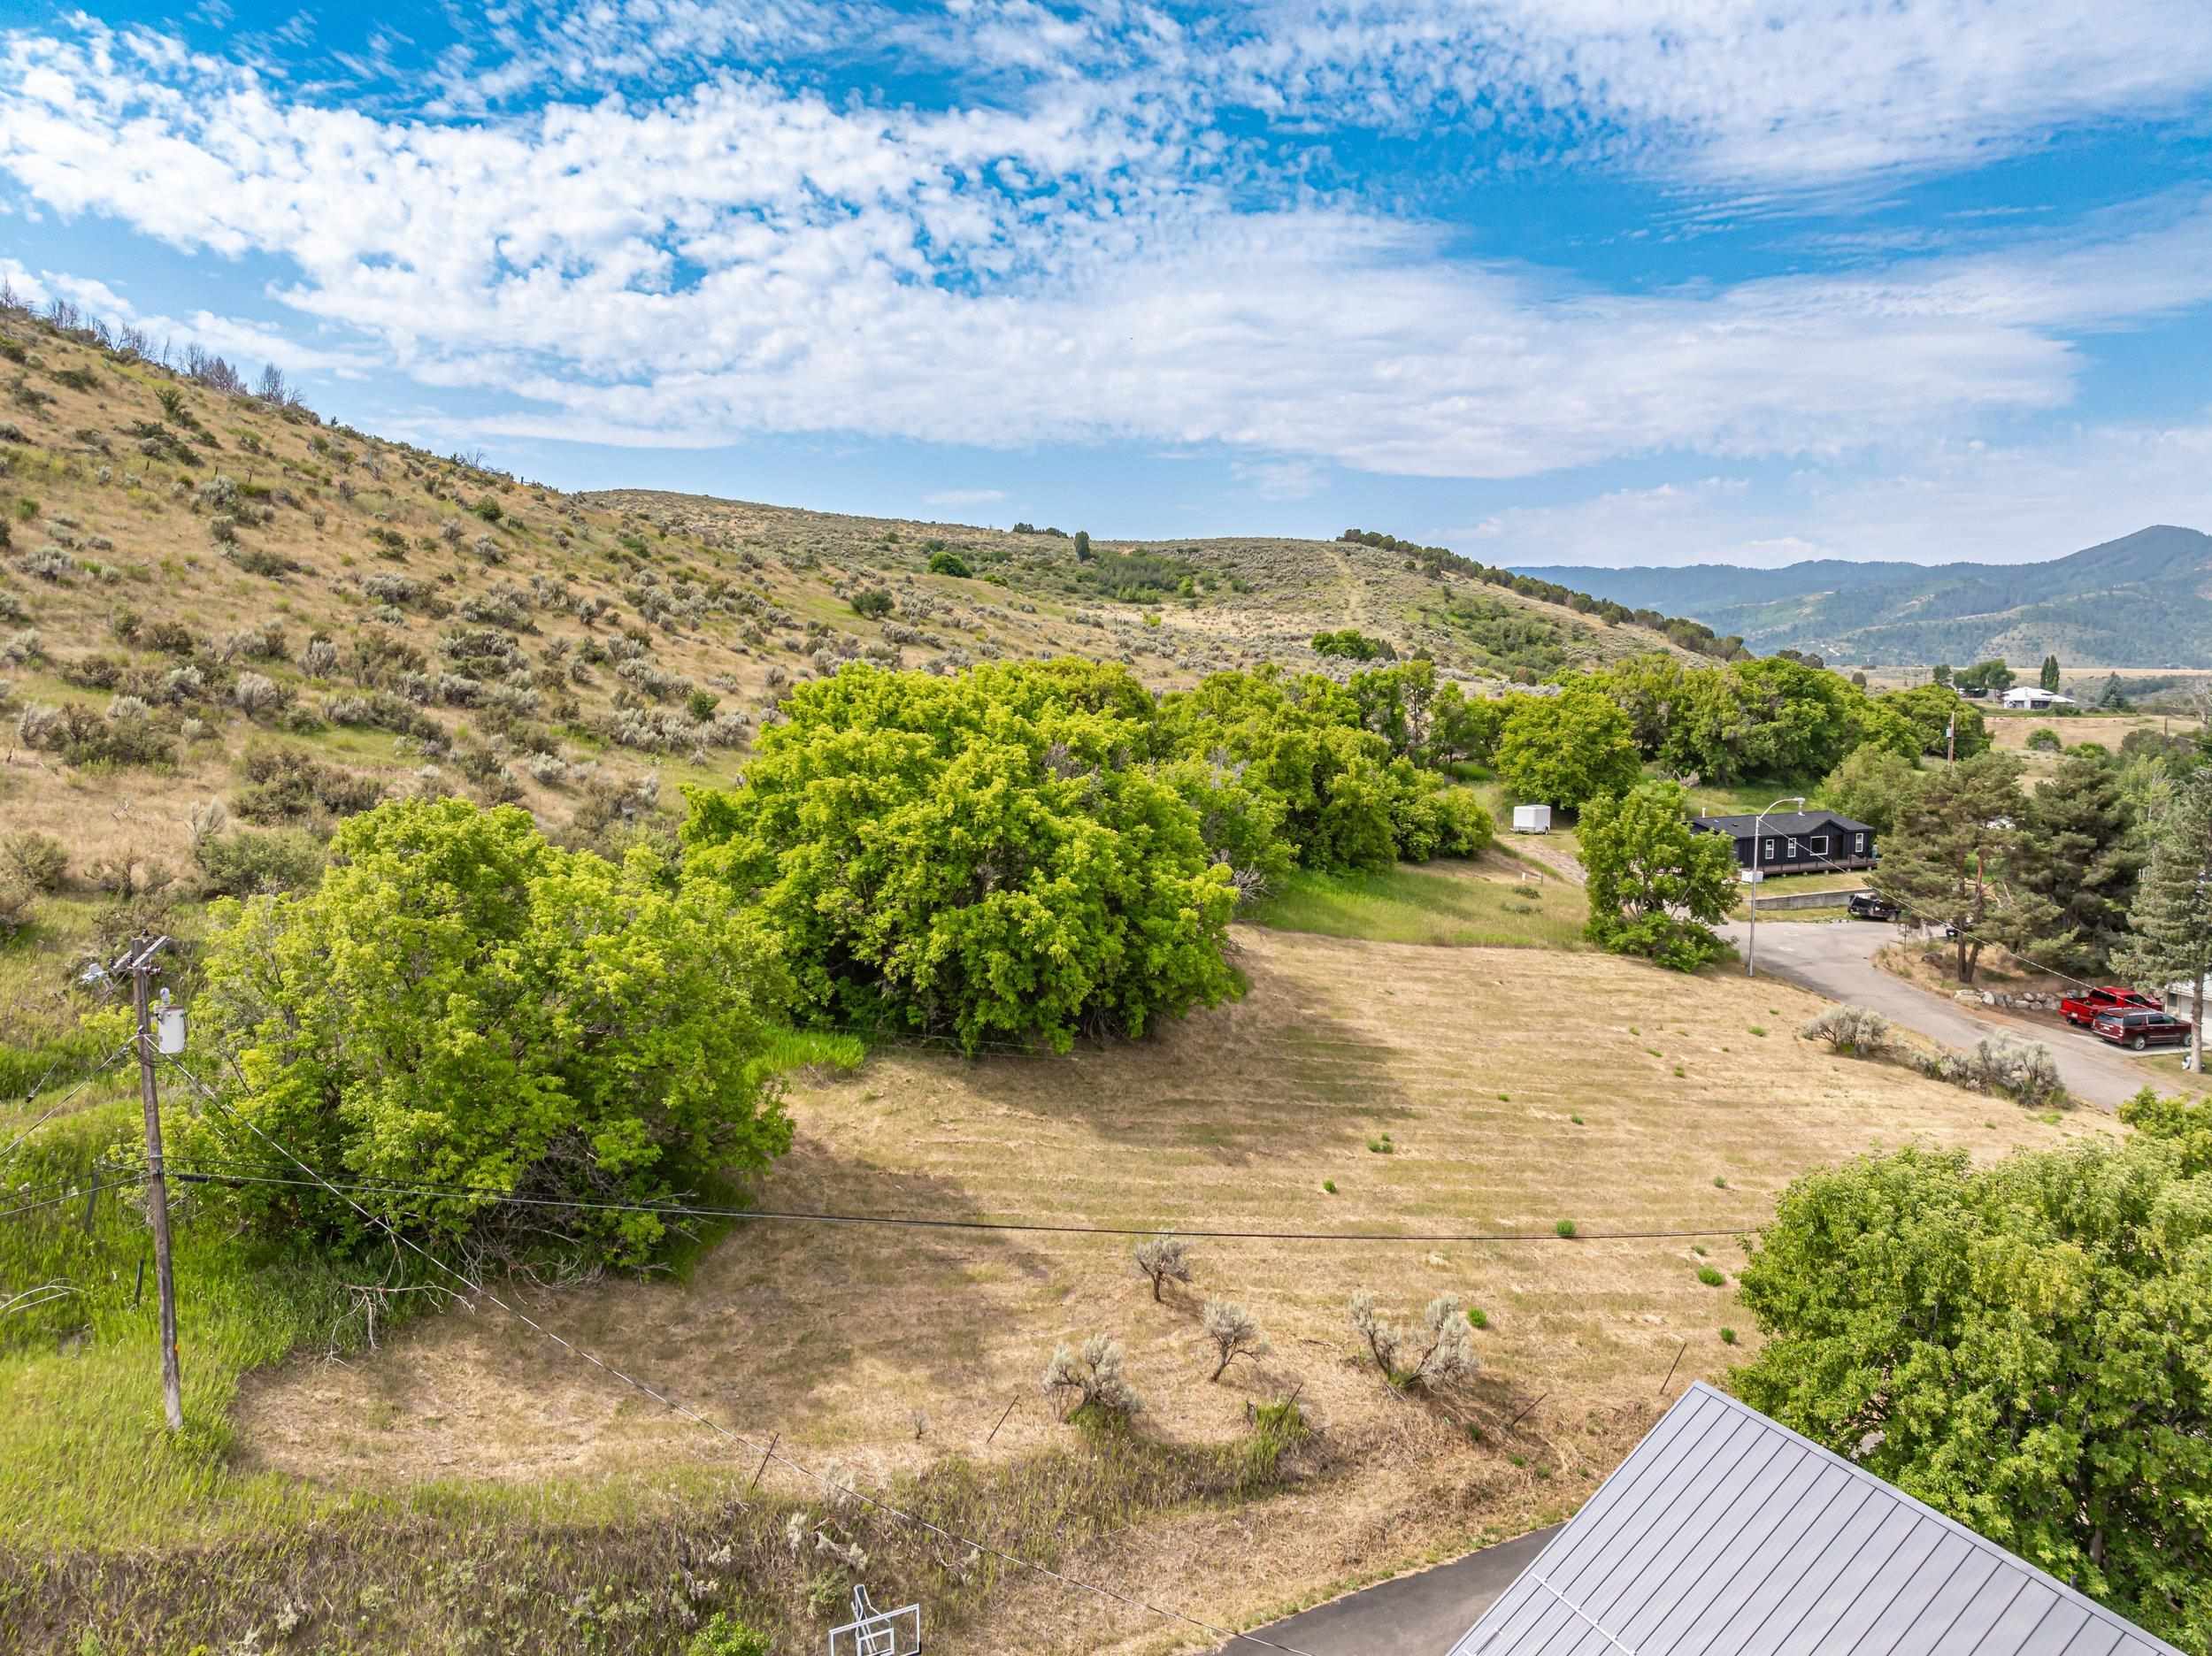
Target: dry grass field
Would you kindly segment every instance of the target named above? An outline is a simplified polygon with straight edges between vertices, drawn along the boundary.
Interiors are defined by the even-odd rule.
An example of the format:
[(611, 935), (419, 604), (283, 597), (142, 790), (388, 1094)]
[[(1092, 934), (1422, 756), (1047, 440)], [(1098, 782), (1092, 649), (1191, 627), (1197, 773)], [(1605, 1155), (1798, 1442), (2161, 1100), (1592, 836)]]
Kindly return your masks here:
[[(1408, 1564), (1577, 1501), (1634, 1438), (1679, 1352), (1675, 1384), (1730, 1366), (1724, 1325), (1755, 1339), (1730, 1289), (1700, 1283), (1701, 1264), (1731, 1274), (1783, 1184), (1817, 1162), (1910, 1140), (1999, 1152), (2113, 1129), (2094, 1111), (2047, 1125), (2015, 1108), (1808, 1046), (1794, 1032), (1821, 1002), (1787, 987), (1717, 974), (1686, 978), (1597, 954), (1378, 944), (1239, 927), (1248, 997), (1140, 1045), (1054, 1059), (882, 1052), (851, 1076), (803, 1083), (793, 1098), (800, 1139), (758, 1192), (766, 1208), (1205, 1230), (1511, 1234), (1529, 1240), (1362, 1243), (1199, 1240), (1194, 1284), (1156, 1305), (1124, 1238), (765, 1223), (723, 1241), (680, 1284), (602, 1285), (547, 1298), (547, 1322), (742, 1432), (881, 1480), (953, 1454), (1015, 1460), (1069, 1438), (1037, 1386), (1052, 1344), (1102, 1330), (1125, 1342), (1148, 1433), (1181, 1441), (1225, 1440), (1246, 1430), (1247, 1405), (1295, 1394), (1323, 1429), (1330, 1470), (1301, 1491), (1238, 1511), (1175, 1514), (1084, 1560), (1219, 1618), (1248, 1618)], [(343, 1365), (299, 1359), (247, 1384), (237, 1433), (246, 1466), (353, 1489), (451, 1482), (509, 1484), (750, 1476), (725, 1441), (641, 1399), (490, 1309), (443, 1315)], [(1454, 1409), (1409, 1402), (1386, 1390), (1356, 1353), (1345, 1306), (1363, 1288), (1408, 1319), (1434, 1293), (1455, 1292), (1486, 1313), (1479, 1384)], [(1243, 1301), (1273, 1339), (1273, 1353), (1209, 1385), (1196, 1314), (1213, 1293)], [(1087, 1646), (1090, 1607), (1015, 1600), (1022, 1615), (1062, 1615), (1066, 1636), (1033, 1640), (996, 1609), (981, 1649), (1165, 1648), (1174, 1641), (1134, 1621)]]

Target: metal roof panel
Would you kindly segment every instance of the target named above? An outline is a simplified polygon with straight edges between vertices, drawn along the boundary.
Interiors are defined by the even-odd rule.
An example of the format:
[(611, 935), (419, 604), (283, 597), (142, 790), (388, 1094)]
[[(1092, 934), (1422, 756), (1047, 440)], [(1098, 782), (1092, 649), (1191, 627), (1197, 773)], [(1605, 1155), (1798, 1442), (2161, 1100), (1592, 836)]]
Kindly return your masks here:
[(1858, 1467), (1701, 1382), (1694, 1384), (1455, 1648), (1452, 1656), (2179, 1656), (2178, 1652), (2021, 1560)]

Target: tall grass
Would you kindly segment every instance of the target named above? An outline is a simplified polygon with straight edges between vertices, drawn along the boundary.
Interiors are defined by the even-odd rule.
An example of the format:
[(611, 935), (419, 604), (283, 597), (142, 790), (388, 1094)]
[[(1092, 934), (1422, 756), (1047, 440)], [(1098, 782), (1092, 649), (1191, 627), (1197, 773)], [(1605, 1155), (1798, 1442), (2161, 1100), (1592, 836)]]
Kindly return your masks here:
[[(367, 1334), (349, 1281), (382, 1280), (387, 1269), (336, 1262), (299, 1241), (245, 1238), (202, 1218), (191, 1182), (173, 1177), (171, 1192), (186, 1430), (173, 1438), (162, 1421), (156, 1300), (141, 1187), (100, 1167), (142, 1160), (134, 1077), (126, 1070), (98, 1083), (88, 1106), (43, 1124), (0, 1168), (0, 1209), (65, 1199), (0, 1219), (0, 1304), (11, 1294), (57, 1284), (63, 1292), (0, 1316), (0, 1506), (16, 1539), (51, 1546), (127, 1546), (249, 1532), (350, 1506), (284, 1478), (236, 1469), (231, 1411), (244, 1376), (298, 1353), (352, 1353)], [(854, 1037), (802, 1033), (780, 1037), (760, 1062), (770, 1074), (817, 1064), (850, 1070), (864, 1060), (865, 1046)], [(729, 1231), (723, 1220), (672, 1237), (663, 1264), (680, 1276)], [(396, 1285), (435, 1278), (428, 1264), (402, 1254)], [(431, 1295), (401, 1294), (380, 1330), (422, 1309)], [(36, 1115), (19, 1105), (0, 1111), (0, 1144)], [(710, 1179), (700, 1194), (717, 1206), (742, 1201), (738, 1186)]]
[(1403, 866), (1381, 873), (1328, 875), (1300, 870), (1250, 911), (1253, 923), (1276, 929), (1381, 941), (1454, 947), (1525, 947), (1570, 949), (1579, 947), (1587, 908), (1580, 888), (1555, 877), (1526, 886)]

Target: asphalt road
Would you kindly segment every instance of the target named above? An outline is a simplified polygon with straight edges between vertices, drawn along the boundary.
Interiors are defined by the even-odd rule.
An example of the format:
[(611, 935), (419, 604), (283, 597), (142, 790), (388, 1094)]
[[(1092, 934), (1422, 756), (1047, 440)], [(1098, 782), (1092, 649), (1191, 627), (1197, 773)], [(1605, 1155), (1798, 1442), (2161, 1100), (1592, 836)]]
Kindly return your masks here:
[[(1424, 1571), (1377, 1584), (1256, 1629), (1251, 1635), (1315, 1656), (1444, 1656), (1557, 1532), (1555, 1526), (1502, 1543)], [(1217, 1656), (1265, 1656), (1265, 1646), (1238, 1638), (1221, 1647)]]
[[(1872, 1008), (1895, 1023), (1951, 1046), (1970, 1046), (1985, 1035), (2002, 1034), (2035, 1039), (2050, 1047), (2062, 1079), (2074, 1096), (2108, 1108), (2116, 1108), (2152, 1077), (2136, 1059), (2056, 1019), (2028, 1028), (2019, 1022), (1977, 1016), (1974, 1008), (1914, 985), (1873, 964), (1874, 953), (1898, 936), (1893, 925), (1869, 922), (1812, 923), (1770, 921), (1758, 927), (1757, 970), (1837, 1000)], [(1747, 947), (1747, 925), (1734, 921), (1719, 929), (1741, 951)]]

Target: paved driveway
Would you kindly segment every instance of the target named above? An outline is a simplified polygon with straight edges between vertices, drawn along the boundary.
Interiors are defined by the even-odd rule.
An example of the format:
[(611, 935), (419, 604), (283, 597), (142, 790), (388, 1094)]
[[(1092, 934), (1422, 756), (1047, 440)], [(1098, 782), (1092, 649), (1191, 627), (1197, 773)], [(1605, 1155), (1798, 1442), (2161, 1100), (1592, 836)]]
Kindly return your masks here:
[[(1382, 1583), (1256, 1629), (1253, 1634), (1312, 1656), (1444, 1656), (1556, 1533), (1556, 1525), (1505, 1542), (1421, 1572)], [(1238, 1638), (1223, 1646), (1217, 1656), (1267, 1656), (1266, 1647)]]
[[(1970, 1046), (1985, 1035), (2004, 1034), (2036, 1039), (2049, 1047), (2068, 1089), (2078, 1098), (2112, 1109), (2154, 1077), (2133, 1059), (2094, 1037), (2055, 1020), (2047, 1028), (1978, 1016), (1976, 1009), (1909, 984), (1872, 963), (1876, 950), (1898, 937), (1894, 926), (1868, 922), (1821, 923), (1768, 922), (1757, 929), (1758, 974), (1770, 975), (1827, 997), (1878, 1010), (1893, 1022), (1951, 1046)], [(1746, 947), (1747, 927), (1733, 921), (1719, 930), (1741, 951)]]

